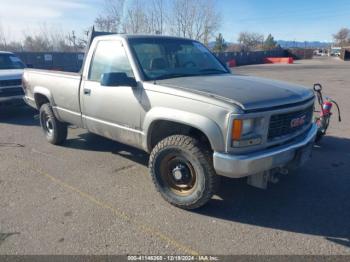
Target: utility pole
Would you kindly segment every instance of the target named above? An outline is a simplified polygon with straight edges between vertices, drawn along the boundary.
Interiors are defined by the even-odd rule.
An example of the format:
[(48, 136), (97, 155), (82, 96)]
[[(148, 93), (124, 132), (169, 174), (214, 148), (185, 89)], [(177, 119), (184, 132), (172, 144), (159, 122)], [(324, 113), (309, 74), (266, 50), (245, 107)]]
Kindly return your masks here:
[(72, 32), (72, 40), (73, 46), (75, 53), (77, 51), (76, 44), (76, 37), (74, 29)]

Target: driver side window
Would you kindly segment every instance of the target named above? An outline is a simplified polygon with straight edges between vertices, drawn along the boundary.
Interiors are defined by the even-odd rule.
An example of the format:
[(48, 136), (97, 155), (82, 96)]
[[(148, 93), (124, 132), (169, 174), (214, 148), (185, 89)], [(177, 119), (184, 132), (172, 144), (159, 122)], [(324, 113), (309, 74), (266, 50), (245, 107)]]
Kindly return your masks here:
[(114, 72), (125, 73), (130, 77), (134, 77), (130, 63), (126, 54), (125, 50), (120, 41), (108, 40), (110, 41), (100, 41), (97, 43), (97, 47), (95, 51), (91, 62), (90, 69), (88, 77), (88, 80), (93, 81), (100, 82), (101, 76), (105, 73), (110, 73)]

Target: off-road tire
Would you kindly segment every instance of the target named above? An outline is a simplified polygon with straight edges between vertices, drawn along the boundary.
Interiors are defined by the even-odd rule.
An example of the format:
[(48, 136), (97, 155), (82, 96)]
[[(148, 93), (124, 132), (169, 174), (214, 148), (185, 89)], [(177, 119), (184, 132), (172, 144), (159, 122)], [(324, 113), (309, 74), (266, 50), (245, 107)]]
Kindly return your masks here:
[[(211, 199), (213, 195), (219, 188), (220, 178), (215, 172), (213, 167), (212, 154), (208, 147), (201, 145), (199, 141), (195, 138), (183, 135), (174, 135), (164, 139), (155, 146), (151, 153), (149, 163), (149, 170), (156, 188), (164, 199), (171, 204), (180, 208), (188, 210), (196, 209), (206, 204)], [(193, 188), (193, 192), (190, 192), (189, 195), (183, 196), (175, 193), (162, 176), (161, 169), (162, 162), (170, 155), (177, 155), (189, 162), (196, 174), (196, 182)]]
[(46, 103), (48, 104), (43, 104), (40, 109), (39, 117), (40, 119), (40, 123), (45, 135), (48, 142), (55, 145), (60, 145), (66, 140), (67, 136), (67, 131), (68, 129), (66, 124), (61, 122), (55, 117), (51, 107), (50, 104)]

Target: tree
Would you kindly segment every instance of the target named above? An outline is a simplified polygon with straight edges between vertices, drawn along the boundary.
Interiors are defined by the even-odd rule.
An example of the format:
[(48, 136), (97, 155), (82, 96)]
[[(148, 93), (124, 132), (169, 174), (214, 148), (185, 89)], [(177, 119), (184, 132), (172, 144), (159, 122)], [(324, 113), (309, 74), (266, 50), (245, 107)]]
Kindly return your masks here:
[(124, 14), (124, 10), (125, 0), (105, 0), (103, 13), (98, 16), (95, 20), (95, 25), (97, 29), (101, 31), (112, 32), (120, 32), (122, 29), (122, 22)]
[(97, 30), (105, 32), (117, 32), (117, 27), (116, 20), (111, 16), (106, 16), (98, 15), (100, 16), (96, 18), (94, 23), (97, 29)]
[(26, 51), (38, 52), (53, 51), (53, 48), (51, 44), (48, 40), (48, 39), (42, 36), (38, 35), (34, 36), (26, 36), (23, 43), (23, 46)]
[(140, 1), (141, 0), (135, 0), (128, 6), (126, 17), (124, 22), (123, 25), (124, 32), (134, 34), (147, 34), (152, 33), (152, 29), (150, 19), (147, 15), (143, 6)]
[(0, 25), (0, 46), (3, 47), (1, 48), (6, 47), (6, 38), (5, 33), (1, 24)]
[(170, 30), (173, 35), (191, 38), (197, 40), (201, 41), (205, 44), (208, 44), (209, 38), (213, 37), (215, 33), (218, 29), (221, 21), (219, 12), (217, 10), (214, 0), (177, 0), (173, 1), (172, 10), (170, 17), (171, 30)]
[(165, 25), (165, 24), (167, 17), (166, 4), (165, 0), (152, 0), (152, 3), (146, 11), (147, 20), (148, 24), (149, 31), (153, 34), (160, 34), (160, 35), (164, 34), (166, 30)]
[(223, 52), (227, 49), (227, 45), (221, 33), (219, 33), (219, 34), (216, 38), (215, 45), (213, 49), (214, 52)]
[(221, 21), (220, 15), (215, 4), (215, 0), (148, 0), (146, 6), (144, 1), (136, 0), (131, 0), (127, 1), (127, 6), (125, 0), (105, 0), (105, 6), (104, 10), (95, 20), (95, 25), (98, 30), (110, 32), (121, 32), (133, 34), (163, 34), (166, 32), (172, 35), (186, 37), (198, 40), (208, 44), (210, 38), (212, 38), (219, 28)]
[(75, 32), (69, 33), (65, 32), (60, 27), (52, 25), (48, 27), (44, 22), (36, 32), (26, 31), (23, 36), (23, 40), (11, 41), (8, 33), (4, 31), (0, 23), (0, 50), (16, 52), (28, 51), (39, 52), (50, 52), (54, 51), (61, 52), (71, 52), (82, 51), (85, 47), (87, 41), (76, 36)]
[(153, 0), (153, 8), (155, 12), (156, 16), (155, 23), (156, 21), (156, 33), (163, 34), (165, 29), (164, 26), (167, 14), (166, 12), (164, 0)]
[(264, 36), (261, 34), (253, 32), (241, 32), (239, 35), (238, 41), (241, 46), (242, 51), (250, 51), (258, 49), (258, 47), (262, 46), (262, 45), (264, 41)]
[(346, 28), (342, 28), (335, 34), (333, 36), (334, 39), (336, 44), (340, 46), (345, 46), (349, 44), (350, 44), (350, 29)]
[(277, 43), (274, 39), (274, 37), (270, 34), (269, 34), (264, 43), (264, 50), (271, 50), (276, 48), (277, 47)]

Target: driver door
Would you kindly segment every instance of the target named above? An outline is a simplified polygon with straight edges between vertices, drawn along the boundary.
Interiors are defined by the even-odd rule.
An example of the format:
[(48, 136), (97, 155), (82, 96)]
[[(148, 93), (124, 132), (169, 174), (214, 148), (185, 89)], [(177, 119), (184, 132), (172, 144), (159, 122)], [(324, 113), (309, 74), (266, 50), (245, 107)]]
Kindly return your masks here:
[(82, 111), (84, 124), (89, 131), (111, 139), (132, 145), (139, 146), (142, 132), (140, 130), (140, 116), (141, 108), (140, 100), (142, 89), (138, 87), (134, 88), (129, 86), (101, 86), (100, 82), (102, 74), (111, 72), (125, 73), (130, 77), (134, 77), (132, 69), (124, 48), (122, 42), (118, 40), (104, 40), (98, 42), (91, 62), (88, 77), (84, 80), (81, 92)]

